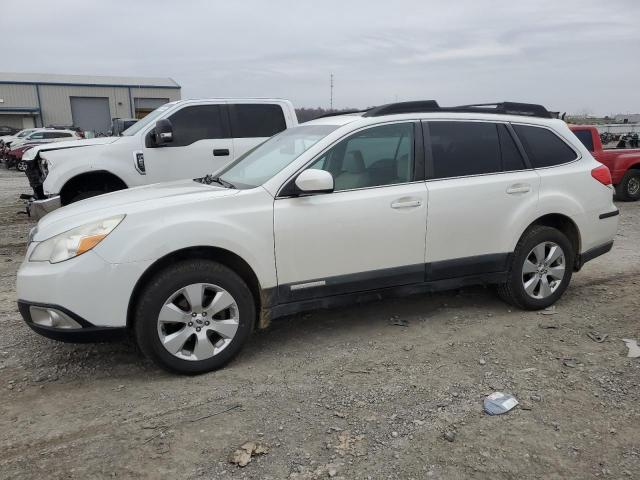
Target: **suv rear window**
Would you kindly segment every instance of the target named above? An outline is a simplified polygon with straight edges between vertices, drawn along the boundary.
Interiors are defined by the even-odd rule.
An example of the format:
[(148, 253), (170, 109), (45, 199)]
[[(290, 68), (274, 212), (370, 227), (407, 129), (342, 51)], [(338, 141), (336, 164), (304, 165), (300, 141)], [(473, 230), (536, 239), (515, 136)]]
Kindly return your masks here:
[(232, 133), (232, 137), (237, 138), (270, 137), (286, 129), (286, 124), (283, 112), (281, 106), (273, 104), (234, 104), (229, 106)]
[(592, 152), (594, 151), (594, 147), (592, 133), (590, 130), (577, 130), (573, 132), (576, 136), (587, 149)]
[(576, 153), (562, 140), (554, 133), (546, 128), (514, 124), (513, 127), (521, 141), (531, 163), (534, 168), (541, 168), (559, 165), (573, 161), (577, 158)]

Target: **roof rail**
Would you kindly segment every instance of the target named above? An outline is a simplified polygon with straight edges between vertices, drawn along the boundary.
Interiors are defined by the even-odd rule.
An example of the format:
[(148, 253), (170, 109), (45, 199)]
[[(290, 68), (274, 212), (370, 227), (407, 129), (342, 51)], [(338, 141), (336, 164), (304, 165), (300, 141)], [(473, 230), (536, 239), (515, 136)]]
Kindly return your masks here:
[(454, 107), (450, 110), (459, 111), (466, 111), (488, 113), (505, 114), (537, 117), (546, 118), (552, 118), (551, 113), (543, 106), (538, 104), (534, 104), (514, 102), (497, 102), (495, 103), (475, 104), (465, 105)]
[(372, 108), (367, 111), (362, 117), (372, 117), (395, 114), (429, 112), (440, 111), (441, 109), (435, 100), (425, 100), (423, 101), (412, 101), (392, 103)]
[(347, 110), (331, 112), (329, 113), (323, 114), (317, 117), (314, 117), (313, 120), (328, 117), (343, 115), (358, 113), (366, 112), (368, 110), (359, 110), (354, 109), (350, 110)]
[(476, 104), (448, 107), (440, 107), (436, 101), (432, 100), (427, 100), (423, 101), (414, 101), (393, 103), (380, 106), (370, 109), (364, 113), (363, 117), (373, 117), (396, 114), (409, 113), (434, 112), (455, 112), (504, 114), (536, 117), (545, 118), (553, 118), (552, 115), (543, 105), (513, 102), (500, 102), (480, 104)]

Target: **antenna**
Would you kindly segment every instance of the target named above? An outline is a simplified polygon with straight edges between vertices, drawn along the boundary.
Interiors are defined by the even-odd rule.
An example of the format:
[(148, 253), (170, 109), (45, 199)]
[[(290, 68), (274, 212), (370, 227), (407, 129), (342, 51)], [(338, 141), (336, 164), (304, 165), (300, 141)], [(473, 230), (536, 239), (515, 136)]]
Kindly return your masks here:
[(333, 95), (334, 83), (333, 79), (334, 77), (333, 73), (331, 73), (330, 76), (330, 110), (333, 110)]

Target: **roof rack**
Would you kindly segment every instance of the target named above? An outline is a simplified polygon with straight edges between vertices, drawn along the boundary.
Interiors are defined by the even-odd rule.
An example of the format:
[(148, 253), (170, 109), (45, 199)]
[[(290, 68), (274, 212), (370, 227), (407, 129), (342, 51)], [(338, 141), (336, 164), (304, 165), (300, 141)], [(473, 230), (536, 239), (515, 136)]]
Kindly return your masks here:
[(323, 118), (342, 115), (343, 115), (366, 112), (368, 110), (359, 110), (353, 109), (351, 110), (347, 110), (331, 112), (329, 113), (323, 114), (317, 117), (314, 117), (313, 120)]
[(543, 105), (513, 102), (502, 102), (479, 104), (474, 104), (450, 107), (440, 107), (435, 100), (427, 100), (423, 101), (416, 101), (392, 103), (372, 108), (365, 113), (362, 117), (373, 117), (396, 114), (409, 113), (434, 112), (453, 112), (502, 114), (537, 117), (544, 118), (553, 118), (552, 115)]
[(435, 100), (426, 100), (422, 101), (413, 101), (392, 103), (372, 108), (367, 111), (362, 117), (373, 117), (393, 114), (412, 113), (426, 112), (441, 111), (441, 108)]

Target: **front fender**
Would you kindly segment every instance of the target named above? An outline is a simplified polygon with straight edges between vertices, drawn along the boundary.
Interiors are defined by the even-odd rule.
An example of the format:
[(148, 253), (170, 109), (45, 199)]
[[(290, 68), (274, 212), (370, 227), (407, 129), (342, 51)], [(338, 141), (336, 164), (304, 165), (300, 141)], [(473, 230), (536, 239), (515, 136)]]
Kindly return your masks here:
[(263, 290), (277, 285), (274, 252), (273, 219), (273, 198), (261, 188), (225, 197), (182, 204), (164, 204), (156, 210), (128, 213), (125, 219), (104, 242), (100, 243), (94, 250), (109, 263), (153, 262), (174, 252), (192, 247), (214, 247), (230, 251), (245, 260), (254, 271)]

